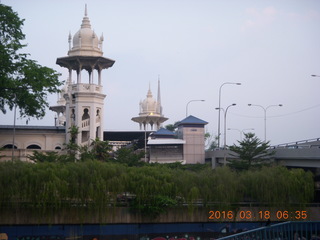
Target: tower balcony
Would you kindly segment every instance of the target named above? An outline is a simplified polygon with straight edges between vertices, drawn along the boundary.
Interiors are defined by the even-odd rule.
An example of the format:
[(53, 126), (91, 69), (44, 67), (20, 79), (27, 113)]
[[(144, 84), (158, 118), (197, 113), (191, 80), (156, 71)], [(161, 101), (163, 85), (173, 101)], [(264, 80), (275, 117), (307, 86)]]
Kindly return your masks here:
[(82, 120), (82, 125), (81, 123), (82, 130), (86, 130), (89, 131), (90, 129), (90, 119), (84, 119), (86, 120)]
[(73, 93), (76, 92), (87, 92), (98, 93), (102, 93), (103, 87), (101, 85), (86, 83), (80, 83), (76, 84), (72, 84), (71, 86), (71, 89)]

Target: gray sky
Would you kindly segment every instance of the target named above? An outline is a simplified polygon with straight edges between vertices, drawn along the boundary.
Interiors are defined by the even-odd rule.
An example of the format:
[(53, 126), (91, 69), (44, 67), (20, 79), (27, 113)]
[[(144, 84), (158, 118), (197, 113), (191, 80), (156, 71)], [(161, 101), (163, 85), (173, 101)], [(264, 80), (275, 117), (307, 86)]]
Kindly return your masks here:
[[(164, 125), (181, 120), (185, 117), (187, 102), (194, 99), (205, 99), (205, 102), (193, 102), (189, 104), (188, 113), (208, 122), (207, 131), (213, 135), (217, 135), (218, 105), (219, 87), (225, 82), (241, 82), (242, 86), (232, 85), (223, 85), (221, 106), (225, 108), (234, 102), (238, 105), (229, 108), (227, 116), (227, 128), (244, 129), (252, 128), (260, 139), (264, 139), (263, 109), (258, 107), (249, 107), (248, 103), (266, 106), (282, 103), (284, 107), (272, 107), (267, 110), (267, 138), (273, 144), (278, 144), (320, 137), (320, 77), (310, 77), (311, 73), (320, 75), (320, 0), (270, 0), (266, 1), (248, 0), (144, 0), (86, 0), (46, 0), (2, 0), (1, 2), (12, 7), (25, 21), (23, 30), (28, 44), (24, 51), (31, 54), (31, 59), (37, 60), (39, 64), (50, 67), (62, 73), (61, 81), (67, 79), (67, 70), (55, 64), (57, 58), (67, 55), (69, 30), (73, 36), (80, 28), (86, 2), (91, 24), (98, 36), (104, 35), (103, 55), (116, 61), (113, 67), (103, 72), (104, 93), (108, 95), (105, 100), (105, 116), (104, 129), (109, 130), (139, 130), (139, 125), (130, 119), (139, 114), (139, 101), (145, 99), (150, 82), (152, 93), (156, 99), (158, 74), (160, 75), (163, 112), (169, 119)], [(29, 125), (53, 125), (54, 113), (48, 110), (47, 116), (43, 120), (30, 119)], [(227, 134), (227, 144), (231, 144), (240, 139), (238, 130), (229, 130)], [(12, 112), (0, 117), (0, 125), (14, 122)], [(51, 105), (55, 105), (57, 98), (55, 94), (48, 99)], [(16, 124), (25, 124), (26, 119), (20, 119)]]

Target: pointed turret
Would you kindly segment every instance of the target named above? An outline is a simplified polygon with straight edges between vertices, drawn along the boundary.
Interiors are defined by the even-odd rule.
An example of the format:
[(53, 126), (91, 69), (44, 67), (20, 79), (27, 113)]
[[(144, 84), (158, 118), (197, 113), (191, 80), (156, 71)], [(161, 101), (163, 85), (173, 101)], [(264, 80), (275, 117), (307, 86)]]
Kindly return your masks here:
[(72, 47), (71, 42), (72, 38), (71, 33), (71, 31), (69, 31), (68, 41), (69, 45), (69, 52), (71, 49), (71, 45)]
[(152, 91), (151, 93), (150, 82), (149, 84), (149, 88), (146, 97), (147, 98), (139, 103), (140, 109), (139, 117), (136, 117), (132, 118), (132, 121), (138, 122), (140, 126), (140, 130), (141, 129), (143, 125), (145, 130), (149, 124), (150, 125), (152, 130), (154, 125), (156, 125), (156, 131), (160, 128), (162, 123), (168, 119), (163, 116), (162, 111), (160, 92), (160, 82), (158, 79), (158, 92), (157, 101), (153, 98)]
[(158, 87), (157, 102), (157, 111), (161, 116), (162, 114), (162, 108), (161, 101), (160, 86), (160, 76), (158, 76)]

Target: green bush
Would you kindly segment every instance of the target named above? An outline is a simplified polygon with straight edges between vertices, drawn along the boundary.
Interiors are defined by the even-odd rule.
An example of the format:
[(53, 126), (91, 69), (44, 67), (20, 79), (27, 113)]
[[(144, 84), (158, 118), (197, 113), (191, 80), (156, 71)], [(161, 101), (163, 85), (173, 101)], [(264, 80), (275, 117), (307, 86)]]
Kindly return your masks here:
[(183, 169), (159, 164), (136, 167), (131, 167), (126, 164), (93, 160), (75, 163), (71, 162), (64, 163), (60, 162), (41, 162), (34, 164), (23, 162), (0, 162), (0, 206), (14, 207), (25, 206), (33, 208), (49, 209), (76, 206), (102, 208), (121, 206), (121, 202), (117, 201), (117, 195), (128, 192), (133, 198), (125, 204), (131, 207), (134, 211), (154, 216), (173, 207), (184, 205), (192, 206), (200, 203), (204, 205), (217, 204), (227, 208), (245, 200), (251, 202), (260, 203), (268, 206), (298, 204), (303, 205), (313, 200), (314, 188), (313, 175), (300, 169), (289, 170), (283, 167), (277, 166), (238, 172), (234, 171), (227, 167), (223, 167), (212, 170), (207, 167), (196, 171)]

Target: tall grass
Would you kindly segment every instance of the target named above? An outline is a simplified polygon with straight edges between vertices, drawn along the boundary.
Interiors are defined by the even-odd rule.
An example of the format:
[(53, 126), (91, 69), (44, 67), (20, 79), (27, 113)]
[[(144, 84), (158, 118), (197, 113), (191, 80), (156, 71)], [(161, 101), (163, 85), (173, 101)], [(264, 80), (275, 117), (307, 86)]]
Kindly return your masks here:
[(117, 195), (126, 192), (134, 196), (134, 200), (126, 203), (135, 210), (158, 215), (164, 209), (181, 205), (192, 205), (199, 202), (204, 205), (215, 203), (228, 207), (244, 200), (261, 203), (271, 206), (278, 205), (299, 204), (303, 205), (313, 200), (314, 188), (313, 175), (300, 169), (290, 170), (280, 166), (266, 167), (259, 170), (251, 170), (240, 172), (236, 172), (227, 167), (223, 167), (212, 170), (208, 168), (200, 168), (195, 171), (182, 168), (171, 168), (164, 165), (147, 165), (139, 167), (132, 167), (115, 163), (95, 161), (90, 161), (74, 163), (52, 163), (48, 162), (33, 164), (18, 161), (16, 162), (0, 162), (0, 207), (13, 207), (26, 206), (32, 208), (48, 209), (72, 206), (100, 208), (108, 208), (118, 206)]

